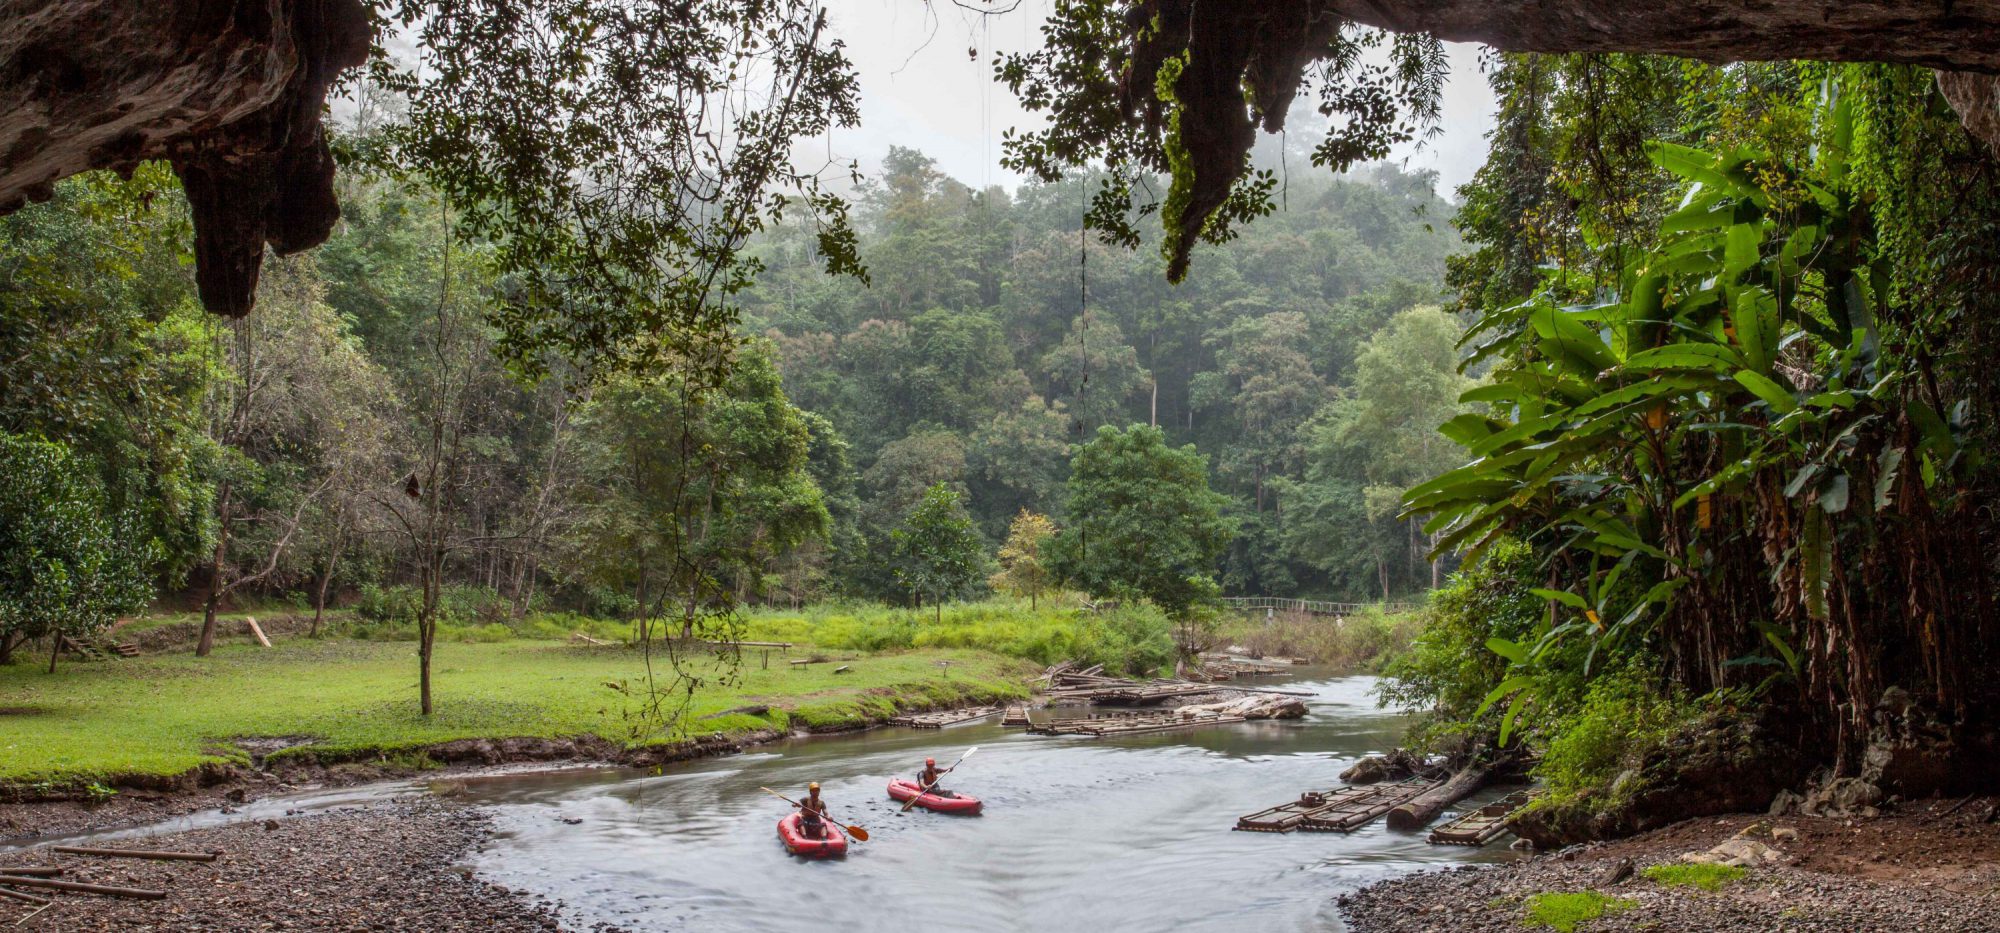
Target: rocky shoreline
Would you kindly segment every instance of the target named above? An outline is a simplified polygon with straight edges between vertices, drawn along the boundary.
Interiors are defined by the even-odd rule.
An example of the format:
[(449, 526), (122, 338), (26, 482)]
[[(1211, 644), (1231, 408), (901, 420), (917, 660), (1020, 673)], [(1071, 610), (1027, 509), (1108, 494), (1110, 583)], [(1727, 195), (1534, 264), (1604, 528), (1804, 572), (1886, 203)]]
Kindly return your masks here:
[[(1380, 882), (1339, 900), (1354, 933), (1518, 931), (1529, 928), (1537, 895), (1583, 894), (1583, 900), (1603, 899), (1604, 914), (1576, 922), (1576, 931), (1864, 931), (1885, 930), (1969, 933), (2000, 931), (2000, 825), (1990, 819), (1991, 801), (1942, 800), (1907, 803), (1899, 811), (1869, 819), (1737, 815), (1692, 819), (1618, 842), (1580, 846), (1506, 865), (1420, 873)], [(1709, 890), (1696, 884), (1665, 884), (1647, 869), (1690, 865), (1689, 856), (1725, 858), (1742, 871)]]
[(0, 846), (32, 844), (39, 837), (147, 824), (205, 810), (224, 809), (270, 796), (421, 776), (441, 779), (511, 764), (548, 764), (607, 768), (645, 767), (735, 752), (784, 737), (783, 733), (768, 730), (742, 734), (705, 736), (675, 743), (629, 748), (592, 736), (563, 739), (465, 739), (385, 754), (321, 760), (311, 756), (293, 756), (268, 763), (260, 759), (250, 766), (215, 762), (174, 776), (137, 775), (105, 779), (110, 792), (95, 796), (68, 787), (37, 794), (28, 786), (0, 787)]
[(23, 866), (52, 866), (66, 870), (59, 880), (164, 890), (163, 900), (137, 900), (62, 893), (45, 907), (0, 900), (0, 924), (34, 930), (246, 931), (250, 930), (422, 931), (426, 933), (522, 933), (563, 930), (555, 904), (476, 879), (458, 861), (491, 835), (490, 821), (480, 811), (422, 797), (338, 809), (261, 823), (248, 822), (121, 841), (113, 845), (222, 853), (214, 862), (109, 859), (30, 849), (0, 854), (0, 871)]

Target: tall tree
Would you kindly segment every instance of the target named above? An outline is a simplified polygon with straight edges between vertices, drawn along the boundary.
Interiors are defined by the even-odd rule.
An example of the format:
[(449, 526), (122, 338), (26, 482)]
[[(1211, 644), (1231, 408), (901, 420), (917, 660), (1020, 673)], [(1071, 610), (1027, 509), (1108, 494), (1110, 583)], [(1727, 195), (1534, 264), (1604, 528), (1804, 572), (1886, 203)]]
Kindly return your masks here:
[(207, 657), (215, 641), (218, 609), (233, 593), (271, 577), (285, 566), (286, 553), (315, 509), (356, 478), (357, 470), (379, 457), (388, 387), (384, 375), (365, 357), (324, 300), (318, 273), (308, 257), (293, 257), (269, 266), (260, 284), (263, 311), (228, 325), (225, 376), (212, 385), (210, 436), (218, 451), (213, 544), (203, 599), (203, 624), (195, 654)]
[(957, 493), (941, 482), (930, 487), (899, 528), (892, 532), (897, 577), (920, 607), (926, 594), (930, 597), (940, 622), (943, 603), (961, 595), (980, 579), (984, 558), (984, 544)]
[[(573, 544), (580, 577), (630, 593), (643, 621), (661, 616), (684, 599), (740, 602), (761, 594), (766, 573), (778, 559), (810, 541), (826, 541), (831, 521), (822, 491), (810, 470), (810, 422), (786, 397), (765, 345), (751, 342), (740, 349), (724, 384), (706, 392), (677, 375), (615, 380), (596, 393), (582, 413), (582, 462), (590, 477), (583, 494), (587, 507)], [(675, 612), (683, 621), (682, 638), (692, 637), (693, 613)]]
[(1007, 537), (997, 555), (1001, 570), (991, 578), (991, 586), (1016, 597), (1025, 596), (1030, 599), (1031, 609), (1038, 608), (1039, 596), (1050, 586), (1052, 574), (1048, 564), (1047, 545), (1056, 532), (1056, 526), (1046, 516), (1023, 509), (1011, 523)]
[(1105, 426), (1075, 453), (1067, 489), (1067, 524), (1053, 546), (1057, 573), (1097, 596), (1148, 599), (1183, 626), (1182, 653), (1193, 654), (1199, 630), (1192, 625), (1199, 605), (1217, 596), (1216, 564), (1234, 531), (1222, 513), (1227, 499), (1209, 489), (1207, 460), (1191, 446), (1170, 448), (1161, 429), (1136, 424), (1125, 431)]
[(32, 638), (50, 638), (49, 670), (53, 674), (62, 639), (84, 639), (106, 628), (118, 614), (139, 608), (146, 600), (158, 544), (138, 540), (139, 527), (131, 513), (113, 514), (96, 476), (63, 445), (0, 433), (0, 523), (0, 663), (6, 663), (19, 645)]
[(1443, 559), (1432, 560), (1427, 580), (1409, 570), (1424, 561), (1432, 539), (1420, 533), (1421, 519), (1398, 520), (1402, 491), (1455, 464), (1459, 450), (1437, 428), (1464, 410), (1458, 398), (1475, 383), (1458, 372), (1460, 327), (1451, 316), (1433, 307), (1418, 307), (1400, 313), (1361, 347), (1352, 385), (1298, 431), (1307, 462), (1302, 477), (1282, 486), (1284, 544), (1291, 555), (1345, 582), (1350, 596), (1362, 594), (1361, 568), (1371, 568), (1380, 598), (1391, 599), (1399, 585), (1406, 589), (1438, 585)]

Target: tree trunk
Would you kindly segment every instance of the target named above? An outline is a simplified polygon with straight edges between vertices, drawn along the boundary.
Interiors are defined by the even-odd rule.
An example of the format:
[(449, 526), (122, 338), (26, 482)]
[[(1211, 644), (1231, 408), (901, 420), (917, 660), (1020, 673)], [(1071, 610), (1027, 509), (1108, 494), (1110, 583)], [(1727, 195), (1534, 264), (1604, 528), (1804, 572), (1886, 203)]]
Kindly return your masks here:
[(1382, 591), (1382, 597), (1385, 603), (1390, 600), (1390, 587), (1386, 559), (1378, 557), (1378, 573)]
[(1443, 784), (1389, 811), (1385, 822), (1391, 830), (1414, 830), (1429, 824), (1446, 808), (1481, 789), (1487, 782), (1491, 769), (1484, 766), (1473, 766), (1460, 771)]
[(9, 663), (16, 646), (26, 639), (17, 637), (17, 633), (9, 633), (4, 636), (0, 636), (0, 666)]
[(309, 637), (316, 638), (320, 630), (328, 595), (339, 557), (339, 551), (337, 548), (323, 569), (320, 580), (316, 589), (314, 604), (314, 619), (309, 631)]
[(197, 657), (208, 657), (214, 645), (216, 622), (216, 610), (224, 593), (222, 579), (230, 534), (231, 510), (231, 487), (226, 481), (222, 485), (218, 501), (218, 517), (217, 538), (212, 558), (207, 592), (204, 601), (204, 621), (196, 651)]
[(424, 605), (420, 611), (419, 625), (420, 631), (420, 714), (428, 718), (433, 713), (432, 680), (432, 662), (437, 620), (436, 614), (439, 597), (436, 570), (427, 571), (425, 584)]
[(52, 642), (52, 646), (47, 674), (54, 674), (56, 670), (58, 657), (63, 640), (63, 635), (58, 632), (51, 635)]
[(935, 601), (935, 620), (937, 624), (941, 625), (941, 617), (943, 601), (941, 597)]

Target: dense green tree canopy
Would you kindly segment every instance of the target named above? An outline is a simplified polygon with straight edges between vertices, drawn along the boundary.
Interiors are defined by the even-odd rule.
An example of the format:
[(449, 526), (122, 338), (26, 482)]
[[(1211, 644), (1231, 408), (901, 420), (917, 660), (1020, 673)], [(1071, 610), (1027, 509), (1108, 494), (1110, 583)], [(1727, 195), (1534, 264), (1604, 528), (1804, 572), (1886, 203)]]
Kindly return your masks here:
[(1180, 619), (1219, 591), (1212, 572), (1232, 534), (1231, 524), (1222, 514), (1226, 499), (1208, 488), (1208, 462), (1191, 446), (1172, 448), (1161, 430), (1137, 424), (1128, 429), (1100, 428), (1093, 440), (1077, 449), (1066, 493), (1066, 524), (1053, 546), (1057, 572), (1070, 583), (1095, 594), (1121, 598), (1145, 598)]

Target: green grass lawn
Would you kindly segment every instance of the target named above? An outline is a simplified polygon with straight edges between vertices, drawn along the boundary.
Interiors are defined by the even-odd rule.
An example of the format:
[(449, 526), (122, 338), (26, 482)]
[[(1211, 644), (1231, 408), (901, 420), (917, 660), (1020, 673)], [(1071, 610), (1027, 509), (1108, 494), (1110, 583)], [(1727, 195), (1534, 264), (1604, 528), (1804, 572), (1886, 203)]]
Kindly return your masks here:
[[(646, 670), (640, 651), (620, 648), (571, 648), (559, 642), (529, 640), (439, 645), (434, 680), (436, 714), (427, 719), (418, 714), (416, 645), (405, 642), (294, 639), (272, 649), (226, 644), (205, 660), (182, 654), (64, 665), (52, 676), (32, 662), (0, 667), (0, 781), (79, 780), (132, 773), (175, 774), (209, 761), (242, 757), (229, 740), (257, 736), (313, 736), (320, 751), (400, 750), (463, 738), (598, 736), (637, 745), (714, 732), (745, 731), (788, 724), (821, 727), (867, 722), (891, 714), (897, 703), (952, 702), (969, 696), (1024, 696), (1028, 664), (981, 650), (928, 650), (834, 654), (842, 660), (794, 670), (774, 653), (767, 671), (751, 651), (733, 676), (704, 659), (693, 667), (708, 680), (693, 696), (690, 718), (752, 704), (770, 704), (774, 711), (763, 717), (736, 714), (666, 726), (645, 717)], [(655, 653), (659, 685), (671, 684), (671, 666)], [(936, 661), (953, 661), (947, 675)], [(851, 672), (832, 673), (843, 662)]]

